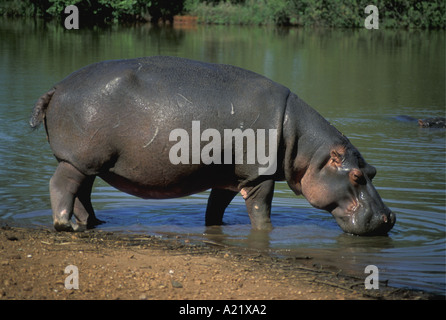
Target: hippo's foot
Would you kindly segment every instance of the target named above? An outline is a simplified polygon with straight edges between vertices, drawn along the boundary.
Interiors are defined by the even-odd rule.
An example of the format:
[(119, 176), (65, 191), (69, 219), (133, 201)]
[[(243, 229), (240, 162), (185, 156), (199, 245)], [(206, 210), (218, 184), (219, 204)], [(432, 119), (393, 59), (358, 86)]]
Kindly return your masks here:
[(98, 219), (94, 216), (87, 218), (87, 223), (80, 221), (79, 221), (76, 216), (76, 222), (64, 220), (64, 221), (59, 220), (55, 220), (53, 224), (56, 231), (75, 232), (82, 232), (87, 230), (88, 229), (92, 229), (101, 224), (102, 224), (106, 222)]
[(82, 223), (79, 223), (79, 221), (75, 222), (68, 220), (66, 216), (61, 215), (61, 217), (55, 218), (53, 222), (53, 225), (56, 231), (61, 232), (63, 231), (68, 232), (82, 232), (86, 230), (87, 229), (87, 225)]
[(55, 222), (53, 224), (56, 231), (61, 232), (63, 231), (68, 232), (83, 232), (87, 230), (88, 229), (92, 229), (98, 225), (99, 225), (106, 222), (105, 221), (97, 220), (97, 222), (89, 224), (83, 224), (71, 222), (71, 221), (67, 223)]
[(63, 231), (70, 232), (74, 231), (74, 229), (71, 222), (65, 223), (67, 222), (54, 221), (53, 225), (56, 231), (61, 232)]
[[(86, 176), (69, 163), (61, 161), (50, 181), (50, 195), (53, 214), (53, 222), (54, 228), (58, 231), (85, 231), (89, 225), (96, 225), (102, 222), (96, 218), (91, 204), (90, 197), (94, 177)], [(72, 217), (74, 213), (76, 222), (72, 222)]]
[(94, 214), (93, 216), (89, 216), (89, 219), (88, 217), (87, 222), (86, 229), (90, 229), (95, 228), (95, 227), (104, 223), (105, 223), (105, 221), (98, 219)]

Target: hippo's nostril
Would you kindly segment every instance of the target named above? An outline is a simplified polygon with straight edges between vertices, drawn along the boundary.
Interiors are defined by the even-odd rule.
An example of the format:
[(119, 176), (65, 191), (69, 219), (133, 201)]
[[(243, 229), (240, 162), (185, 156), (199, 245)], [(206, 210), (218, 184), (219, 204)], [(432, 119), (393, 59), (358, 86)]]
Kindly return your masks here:
[(388, 221), (388, 219), (386, 215), (384, 213), (382, 216), (384, 223), (387, 223)]

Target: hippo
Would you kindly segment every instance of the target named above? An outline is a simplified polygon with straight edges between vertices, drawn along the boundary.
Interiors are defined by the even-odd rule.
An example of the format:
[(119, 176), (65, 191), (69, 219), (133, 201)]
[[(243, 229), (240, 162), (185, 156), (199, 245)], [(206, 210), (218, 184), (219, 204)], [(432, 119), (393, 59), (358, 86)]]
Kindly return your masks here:
[[(368, 164), (348, 139), (317, 112), (286, 87), (258, 74), (235, 66), (207, 63), (177, 57), (157, 56), (144, 58), (105, 61), (86, 66), (66, 77), (38, 99), (32, 111), (30, 126), (36, 129), (43, 121), (49, 143), (58, 165), (49, 183), (50, 196), (54, 228), (58, 231), (82, 231), (102, 223), (95, 215), (90, 196), (94, 179), (98, 176), (112, 186), (124, 192), (146, 199), (157, 199), (183, 197), (211, 189), (205, 213), (205, 226), (222, 225), (225, 209), (239, 192), (243, 196), (253, 229), (271, 230), (271, 207), (275, 181), (285, 181), (296, 195), (303, 195), (312, 206), (330, 212), (344, 232), (356, 235), (386, 235), (395, 223), (395, 214), (385, 205), (372, 183), (377, 170)], [(263, 161), (269, 151), (270, 163)], [(257, 156), (253, 155), (257, 145)]]
[(422, 128), (446, 128), (446, 118), (442, 117), (437, 117), (422, 119), (418, 119), (410, 116), (404, 115), (400, 115), (395, 117), (394, 118), (399, 121), (410, 122), (418, 123), (418, 126)]
[(418, 119), (418, 124), (420, 127), (427, 128), (446, 128), (446, 118), (442, 117), (434, 117), (436, 118)]

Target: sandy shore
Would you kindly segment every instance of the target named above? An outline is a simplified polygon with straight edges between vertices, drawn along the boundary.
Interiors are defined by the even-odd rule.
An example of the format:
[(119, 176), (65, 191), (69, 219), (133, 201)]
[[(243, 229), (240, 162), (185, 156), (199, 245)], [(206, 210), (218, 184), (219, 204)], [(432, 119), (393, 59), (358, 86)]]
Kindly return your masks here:
[[(309, 300), (334, 299), (429, 299), (434, 297), (426, 293), (393, 288), (381, 285), (379, 290), (365, 290), (364, 279), (348, 276), (330, 266), (326, 266), (306, 257), (279, 258), (251, 249), (227, 247), (210, 242), (194, 242), (176, 237), (163, 239), (145, 235), (115, 233), (97, 230), (83, 233), (57, 233), (51, 230), (1, 226), (0, 231), (0, 299), (6, 300), (15, 299), (127, 299), (150, 300), (154, 299), (169, 300), (174, 299), (185, 300), (256, 299), (269, 300), (274, 299)], [(76, 284), (80, 287), (69, 289), (65, 288)], [(74, 266), (75, 270), (69, 268), (65, 274), (66, 266)], [(76, 270), (79, 277), (74, 279)]]

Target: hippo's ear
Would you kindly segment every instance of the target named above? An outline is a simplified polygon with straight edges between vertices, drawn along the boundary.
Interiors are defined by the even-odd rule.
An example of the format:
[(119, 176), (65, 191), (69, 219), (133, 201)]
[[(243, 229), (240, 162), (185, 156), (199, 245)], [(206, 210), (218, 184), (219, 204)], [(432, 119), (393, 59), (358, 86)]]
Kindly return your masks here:
[(333, 166), (340, 167), (342, 166), (343, 157), (337, 150), (333, 149), (330, 153), (330, 159), (329, 164)]
[(363, 170), (364, 172), (371, 181), (375, 176), (377, 172), (376, 168), (372, 166), (367, 164), (364, 168)]

